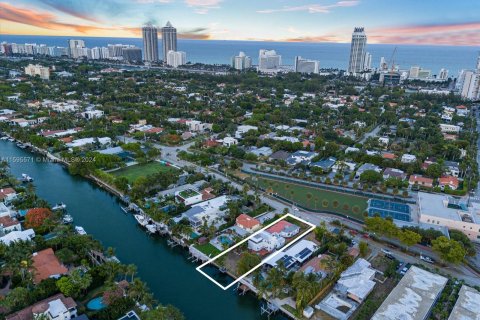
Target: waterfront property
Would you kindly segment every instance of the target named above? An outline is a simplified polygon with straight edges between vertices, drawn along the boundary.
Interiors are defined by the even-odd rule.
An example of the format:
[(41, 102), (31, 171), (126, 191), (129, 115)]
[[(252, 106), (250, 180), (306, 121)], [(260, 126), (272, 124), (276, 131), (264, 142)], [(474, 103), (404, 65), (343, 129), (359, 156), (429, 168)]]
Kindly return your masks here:
[(427, 318), (430, 313), (431, 309), (445, 286), (447, 282), (447, 278), (424, 270), (413, 265), (406, 273), (395, 288), (388, 296), (373, 316), (372, 320), (387, 320), (402, 319), (423, 320)]
[(408, 204), (400, 203), (389, 201), (374, 199), (368, 199), (368, 205), (367, 212), (370, 217), (378, 215), (383, 218), (387, 218), (388, 217), (392, 218), (396, 220), (407, 221), (411, 221), (411, 209)]
[(365, 219), (363, 214), (367, 208), (367, 198), (350, 194), (331, 191), (303, 185), (268, 179), (263, 177), (258, 179), (259, 185), (267, 191), (278, 195), (306, 208), (316, 210), (326, 210), (332, 212), (350, 216), (360, 220)]
[(133, 183), (140, 177), (144, 177), (160, 172), (171, 171), (175, 171), (176, 169), (156, 161), (153, 161), (148, 163), (142, 164), (138, 164), (126, 167), (112, 172), (113, 175), (120, 177), (124, 177), (128, 179), (129, 183)]

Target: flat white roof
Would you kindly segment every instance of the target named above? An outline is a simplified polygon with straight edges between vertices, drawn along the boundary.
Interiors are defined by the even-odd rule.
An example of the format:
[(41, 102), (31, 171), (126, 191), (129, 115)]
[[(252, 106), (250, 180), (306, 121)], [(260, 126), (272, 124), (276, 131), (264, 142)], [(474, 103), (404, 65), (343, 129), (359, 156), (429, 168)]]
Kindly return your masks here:
[(418, 203), (420, 214), (423, 214), (437, 217), (455, 221), (461, 221), (458, 211), (464, 212), (466, 214), (470, 212), (457, 209), (449, 208), (444, 205), (444, 201), (448, 201), (448, 196), (426, 193), (422, 192), (418, 192)]
[(454, 307), (448, 319), (451, 320), (457, 320), (459, 319), (464, 320), (476, 320), (480, 319), (480, 292), (470, 287), (463, 285), (460, 290), (458, 298)]
[(432, 306), (443, 289), (447, 281), (447, 278), (427, 271), (417, 267), (412, 266), (398, 284), (392, 291), (373, 316), (372, 320), (395, 320), (399, 319), (406, 320), (423, 320), (429, 313)]

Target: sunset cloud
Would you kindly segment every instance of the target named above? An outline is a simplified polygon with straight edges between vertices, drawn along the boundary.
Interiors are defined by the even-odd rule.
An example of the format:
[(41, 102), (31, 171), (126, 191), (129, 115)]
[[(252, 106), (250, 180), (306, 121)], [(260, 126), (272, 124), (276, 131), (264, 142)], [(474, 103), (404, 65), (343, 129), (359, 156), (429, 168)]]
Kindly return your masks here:
[(204, 14), (208, 13), (209, 10), (213, 9), (217, 9), (221, 6), (218, 5), (223, 1), (221, 0), (184, 0), (187, 5), (187, 6), (195, 8), (195, 12), (199, 14)]
[(262, 13), (264, 14), (280, 12), (292, 12), (305, 11), (311, 13), (330, 13), (333, 8), (344, 7), (350, 7), (358, 5), (360, 1), (351, 0), (353, 1), (340, 1), (336, 3), (329, 5), (312, 4), (308, 5), (294, 6), (284, 6), (283, 8), (275, 9), (258, 10), (257, 13)]
[(369, 40), (374, 43), (414, 44), (450, 45), (464, 45), (468, 46), (475, 45), (480, 43), (480, 23), (462, 23), (458, 24), (446, 24), (424, 25), (401, 26), (397, 27), (378, 28), (367, 32)]

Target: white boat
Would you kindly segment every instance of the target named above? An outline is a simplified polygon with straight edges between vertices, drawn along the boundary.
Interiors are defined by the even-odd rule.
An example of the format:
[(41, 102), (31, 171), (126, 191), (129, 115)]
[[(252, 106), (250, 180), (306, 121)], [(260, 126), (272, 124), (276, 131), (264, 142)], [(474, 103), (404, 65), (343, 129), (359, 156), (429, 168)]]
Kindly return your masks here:
[(75, 231), (80, 235), (87, 235), (87, 234), (83, 227), (79, 226), (75, 226)]
[(145, 227), (148, 223), (148, 218), (146, 216), (138, 214), (135, 214), (134, 217), (141, 226)]
[(15, 144), (18, 145), (16, 146), (22, 149), (25, 149), (27, 147), (25, 145), (19, 142), (20, 143)]
[(33, 182), (33, 178), (28, 175), (29, 174), (22, 173), (22, 181), (25, 182)]
[(67, 214), (68, 215), (64, 215), (64, 218), (63, 216), (62, 220), (64, 224), (68, 224), (73, 222), (73, 218), (72, 216)]
[(4, 136), (0, 138), (0, 140), (8, 140), (8, 137), (6, 136)]
[(62, 202), (61, 203), (57, 203), (53, 208), (52, 206), (52, 210), (64, 210), (66, 209), (66, 205)]
[(16, 140), (13, 138), (8, 138), (8, 141), (13, 142)]
[(155, 224), (148, 224), (145, 226), (148, 232), (153, 234), (154, 233), (157, 231), (157, 228)]

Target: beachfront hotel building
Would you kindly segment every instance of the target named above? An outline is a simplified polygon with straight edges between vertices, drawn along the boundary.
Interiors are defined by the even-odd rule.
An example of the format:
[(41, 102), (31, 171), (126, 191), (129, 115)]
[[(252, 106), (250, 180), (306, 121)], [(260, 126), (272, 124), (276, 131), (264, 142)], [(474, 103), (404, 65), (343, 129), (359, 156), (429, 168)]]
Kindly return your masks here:
[(356, 74), (364, 71), (367, 37), (363, 27), (355, 27), (352, 35), (350, 57), (348, 69), (348, 73), (352, 74)]
[(41, 79), (45, 80), (49, 80), (50, 76), (50, 69), (47, 67), (42, 66), (37, 64), (30, 64), (24, 68), (26, 74), (30, 76), (36, 76), (38, 75)]
[(231, 58), (231, 67), (237, 70), (244, 70), (250, 68), (252, 65), (252, 61), (251, 57), (247, 56), (246, 56), (244, 52), (239, 52), (239, 55)]
[(169, 21), (168, 21), (166, 25), (162, 28), (161, 27), (162, 41), (162, 46), (163, 56), (164, 62), (167, 62), (169, 51), (173, 51), (176, 52), (177, 50), (177, 32), (176, 27), (175, 29)]
[(158, 39), (157, 28), (151, 24), (148, 24), (142, 27), (143, 47), (143, 51), (144, 55), (143, 60), (149, 62), (158, 61)]
[(311, 60), (303, 58), (300, 56), (296, 56), (295, 59), (295, 72), (302, 73), (313, 73), (318, 74), (319, 72), (319, 61), (317, 60)]
[(175, 51), (171, 50), (167, 52), (166, 64), (175, 68), (177, 68), (179, 66), (186, 64), (186, 53), (182, 51)]
[(277, 72), (281, 65), (281, 55), (278, 55), (275, 50), (272, 50), (260, 49), (259, 54), (259, 59), (258, 70), (262, 72)]

